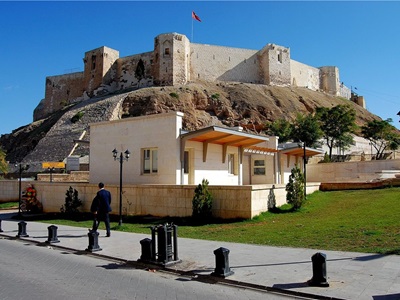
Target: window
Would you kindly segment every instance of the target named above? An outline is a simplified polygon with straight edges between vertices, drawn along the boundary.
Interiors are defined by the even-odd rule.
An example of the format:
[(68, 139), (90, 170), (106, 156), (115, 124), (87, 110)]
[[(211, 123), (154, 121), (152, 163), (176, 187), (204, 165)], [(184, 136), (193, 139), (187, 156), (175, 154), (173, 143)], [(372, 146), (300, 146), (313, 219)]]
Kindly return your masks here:
[(169, 48), (165, 48), (164, 54), (167, 55), (171, 54), (170, 53), (170, 49)]
[(228, 173), (233, 175), (237, 175), (238, 174), (238, 170), (237, 161), (235, 154), (230, 153), (229, 155), (228, 153)]
[(282, 55), (282, 51), (279, 51), (278, 54), (278, 60), (281, 64), (283, 59)]
[(254, 160), (253, 163), (253, 175), (265, 175), (265, 160)]
[(92, 55), (92, 69), (93, 71), (96, 67), (96, 55)]
[(157, 173), (158, 171), (158, 150), (154, 148), (152, 149), (143, 149), (143, 174), (148, 174)]

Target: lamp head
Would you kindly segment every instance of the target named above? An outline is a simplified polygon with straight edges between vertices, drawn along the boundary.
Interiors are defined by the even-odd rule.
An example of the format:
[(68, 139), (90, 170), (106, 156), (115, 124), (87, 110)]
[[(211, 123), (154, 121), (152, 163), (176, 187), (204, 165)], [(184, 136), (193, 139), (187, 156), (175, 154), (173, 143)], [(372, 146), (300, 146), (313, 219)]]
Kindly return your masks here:
[(127, 150), (123, 153), (125, 153), (125, 158), (128, 159), (129, 159), (130, 155), (130, 151), (128, 150)]
[(116, 159), (118, 154), (118, 151), (115, 149), (112, 151), (114, 159)]

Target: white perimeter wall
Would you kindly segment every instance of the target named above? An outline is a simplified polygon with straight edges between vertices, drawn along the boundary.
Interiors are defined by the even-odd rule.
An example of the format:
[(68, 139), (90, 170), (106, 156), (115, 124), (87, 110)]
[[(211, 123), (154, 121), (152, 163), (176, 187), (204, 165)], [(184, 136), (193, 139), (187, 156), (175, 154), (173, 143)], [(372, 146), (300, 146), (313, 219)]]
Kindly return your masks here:
[[(142, 215), (186, 217), (192, 215), (192, 201), (196, 185), (181, 186), (177, 185), (125, 185), (123, 189), (122, 208), (123, 215)], [(251, 218), (268, 210), (268, 197), (271, 192), (272, 185), (247, 185), (245, 186), (210, 186), (209, 190), (213, 197), (213, 216), (221, 218)], [(32, 182), (37, 190), (37, 198), (42, 203), (44, 212), (60, 212), (60, 207), (65, 204), (65, 194), (70, 186), (78, 191), (79, 199), (83, 202), (83, 206), (78, 210), (82, 212), (89, 212), (92, 201), (98, 190), (97, 185), (88, 183)], [(18, 200), (18, 181), (5, 180), (0, 182), (0, 202), (3, 201), (3, 192), (9, 190), (14, 196), (14, 200)], [(119, 185), (107, 185), (106, 188), (112, 193), (112, 214), (119, 214)], [(276, 207), (286, 203), (285, 185), (275, 185), (274, 192), (276, 199)], [(307, 192), (311, 193), (319, 189), (319, 184), (311, 184), (307, 185)]]
[(330, 182), (348, 182), (367, 181), (380, 178), (383, 170), (389, 170), (393, 171), (398, 170), (400, 174), (400, 159), (389, 160), (380, 160), (352, 162), (333, 163), (307, 164), (307, 181)]

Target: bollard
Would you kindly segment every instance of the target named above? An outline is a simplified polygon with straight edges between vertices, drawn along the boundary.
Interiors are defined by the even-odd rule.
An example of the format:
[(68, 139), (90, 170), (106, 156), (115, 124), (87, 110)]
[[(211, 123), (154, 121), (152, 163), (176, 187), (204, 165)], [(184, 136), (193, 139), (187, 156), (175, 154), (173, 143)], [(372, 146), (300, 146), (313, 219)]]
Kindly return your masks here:
[(47, 239), (46, 243), (56, 243), (60, 242), (57, 237), (57, 231), (58, 227), (54, 225), (52, 225), (48, 227), (48, 241)]
[(210, 274), (213, 276), (226, 277), (231, 275), (235, 273), (234, 272), (230, 270), (229, 263), (229, 249), (228, 249), (221, 247), (214, 251), (216, 266), (213, 273)]
[(322, 253), (318, 252), (312, 256), (312, 262), (313, 276), (309, 281), (308, 279), (308, 284), (311, 286), (325, 287), (329, 287), (329, 283), (327, 282), (326, 267), (326, 255)]
[(99, 233), (96, 231), (90, 230), (88, 234), (89, 242), (88, 248), (84, 250), (91, 252), (100, 251), (102, 250), (98, 244), (98, 239)]
[(152, 261), (153, 257), (152, 250), (152, 240), (148, 238), (147, 238), (140, 240), (141, 248), (141, 254), (142, 252), (140, 259), (142, 261)]
[(174, 261), (180, 261), (178, 257), (178, 245), (177, 234), (178, 226), (176, 225), (172, 225), (173, 235), (173, 245)]
[(26, 227), (27, 223), (23, 221), (20, 221), (18, 224), (18, 233), (16, 237), (29, 237), (29, 236), (26, 232)]
[(1, 224), (2, 220), (0, 218), (0, 232), (3, 232)]

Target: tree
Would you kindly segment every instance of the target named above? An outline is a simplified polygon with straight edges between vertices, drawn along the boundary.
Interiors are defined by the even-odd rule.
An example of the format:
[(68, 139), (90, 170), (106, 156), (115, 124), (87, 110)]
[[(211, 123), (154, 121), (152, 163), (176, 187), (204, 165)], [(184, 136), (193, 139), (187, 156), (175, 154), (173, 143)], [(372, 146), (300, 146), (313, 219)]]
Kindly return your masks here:
[(322, 131), (320, 128), (318, 121), (316, 117), (310, 114), (308, 115), (304, 115), (298, 114), (295, 121), (293, 125), (292, 134), (292, 138), (294, 142), (301, 142), (305, 143), (309, 147), (319, 147), (320, 145), (319, 141), (322, 136)]
[(322, 136), (322, 132), (319, 126), (317, 119), (312, 115), (304, 115), (298, 114), (294, 122), (292, 123), (284, 119), (279, 119), (267, 124), (266, 134), (277, 136), (279, 137), (279, 142), (285, 142), (289, 141), (300, 142), (305, 142), (307, 146), (311, 147), (315, 147), (319, 146), (319, 140)]
[(388, 149), (394, 151), (394, 159), (396, 158), (395, 155), (395, 151), (400, 148), (400, 137), (396, 137), (398, 138), (395, 138), (391, 141), (389, 142)]
[(266, 125), (267, 129), (266, 130), (266, 134), (279, 137), (279, 141), (283, 143), (288, 141), (292, 139), (292, 137), (293, 125), (288, 121), (284, 119), (279, 119), (272, 122), (267, 123)]
[(285, 189), (287, 193), (286, 196), (287, 203), (291, 204), (292, 205), (294, 210), (295, 210), (299, 209), (302, 205), (305, 199), (304, 190), (304, 177), (299, 167), (297, 165), (291, 170), (291, 174), (289, 177), (289, 181)]
[(376, 151), (376, 155), (375, 159), (378, 160), (383, 159), (385, 150), (389, 148), (393, 149), (398, 142), (400, 138), (398, 131), (395, 127), (391, 125), (392, 119), (385, 120), (374, 120), (369, 122), (365, 125), (361, 127), (361, 133), (363, 137), (369, 141)]
[(6, 160), (6, 154), (0, 147), (0, 173), (7, 174), (8, 170), (8, 164)]
[(329, 149), (329, 160), (333, 159), (332, 158), (332, 151), (333, 147), (345, 148), (353, 143), (353, 138), (351, 134), (354, 130), (356, 125), (355, 124), (356, 114), (353, 108), (346, 105), (338, 105), (331, 108), (323, 107), (318, 107), (316, 110), (316, 116), (319, 122), (323, 135), (325, 142)]

